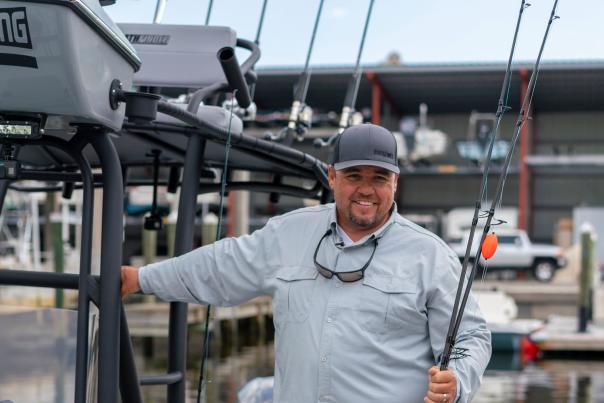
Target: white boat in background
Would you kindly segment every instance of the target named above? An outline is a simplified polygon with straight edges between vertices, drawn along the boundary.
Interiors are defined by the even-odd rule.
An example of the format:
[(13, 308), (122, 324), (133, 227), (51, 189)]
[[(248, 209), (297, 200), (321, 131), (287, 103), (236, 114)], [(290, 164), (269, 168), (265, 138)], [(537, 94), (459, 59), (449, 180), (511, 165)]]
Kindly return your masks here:
[(492, 346), (493, 352), (519, 352), (531, 358), (535, 358), (538, 351), (536, 344), (532, 341), (530, 335), (535, 332), (543, 328), (544, 322), (538, 319), (517, 319), (518, 308), (513, 298), (501, 291), (496, 289), (490, 290), (474, 290), (472, 291), (485, 318), (492, 335)]

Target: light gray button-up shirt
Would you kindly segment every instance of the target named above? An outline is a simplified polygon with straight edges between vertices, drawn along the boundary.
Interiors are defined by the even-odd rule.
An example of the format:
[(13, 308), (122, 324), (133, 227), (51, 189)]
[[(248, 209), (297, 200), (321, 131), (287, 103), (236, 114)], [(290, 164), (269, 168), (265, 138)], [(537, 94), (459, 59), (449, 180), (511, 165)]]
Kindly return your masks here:
[[(373, 248), (373, 236), (378, 238), (376, 252), (361, 281), (345, 284), (335, 277), (327, 279), (317, 273), (312, 257), (321, 237), (336, 224), (335, 204), (329, 204), (298, 210), (270, 219), (266, 226), (250, 235), (222, 240), (179, 257), (140, 268), (139, 278), (142, 292), (155, 294), (164, 300), (231, 306), (261, 295), (272, 295), (276, 350), (274, 402), (287, 403), (329, 402), (350, 403), (360, 402), (401, 403), (422, 402), (428, 387), (428, 369), (436, 363), (443, 349), (461, 269), (458, 258), (437, 236), (405, 219), (395, 212), (381, 228), (351, 245), (344, 246), (335, 229), (321, 244), (316, 258), (320, 264), (335, 271), (359, 270), (369, 259)], [(490, 356), (490, 334), (474, 298), (469, 298), (455, 346), (467, 349), (468, 357), (451, 361), (451, 368), (456, 372), (458, 383), (458, 402), (468, 402), (477, 390)]]

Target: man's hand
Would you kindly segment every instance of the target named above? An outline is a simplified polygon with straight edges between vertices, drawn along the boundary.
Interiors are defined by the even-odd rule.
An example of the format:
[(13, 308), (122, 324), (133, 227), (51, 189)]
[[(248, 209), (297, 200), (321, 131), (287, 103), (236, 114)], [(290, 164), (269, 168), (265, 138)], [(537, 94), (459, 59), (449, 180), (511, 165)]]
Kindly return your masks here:
[(130, 266), (121, 266), (121, 289), (120, 293), (123, 300), (127, 295), (131, 293), (138, 292), (140, 289), (138, 277), (138, 268)]
[(429, 403), (451, 403), (455, 400), (457, 392), (456, 376), (452, 370), (448, 369), (445, 371), (440, 371), (438, 366), (434, 366), (428, 370), (429, 378), (429, 382), (427, 396), (424, 398), (424, 402)]

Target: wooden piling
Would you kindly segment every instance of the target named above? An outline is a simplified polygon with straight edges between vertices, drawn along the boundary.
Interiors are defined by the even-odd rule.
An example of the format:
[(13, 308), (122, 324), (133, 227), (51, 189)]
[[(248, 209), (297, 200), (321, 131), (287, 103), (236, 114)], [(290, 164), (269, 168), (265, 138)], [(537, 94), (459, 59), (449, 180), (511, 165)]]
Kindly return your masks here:
[(581, 228), (581, 266), (580, 283), (578, 332), (585, 333), (587, 329), (587, 324), (590, 319), (593, 308), (594, 269), (595, 263), (595, 251), (594, 232), (592, 226), (588, 224), (584, 224)]

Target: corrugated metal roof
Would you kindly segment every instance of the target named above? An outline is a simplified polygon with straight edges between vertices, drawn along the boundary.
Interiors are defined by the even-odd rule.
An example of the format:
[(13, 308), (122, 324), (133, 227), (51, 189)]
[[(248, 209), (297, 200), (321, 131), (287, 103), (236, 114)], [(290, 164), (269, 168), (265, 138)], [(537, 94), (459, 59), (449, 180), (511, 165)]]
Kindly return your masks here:
[[(505, 70), (505, 63), (473, 63), (469, 64), (409, 64), (397, 66), (366, 66), (364, 71), (373, 70), (392, 98), (396, 109), (404, 113), (416, 114), (419, 103), (427, 102), (431, 113), (466, 113), (473, 110), (486, 111), (495, 111)], [(538, 111), (595, 111), (604, 110), (604, 61), (594, 60), (590, 61), (553, 61), (542, 63), (535, 93), (534, 106)], [(353, 70), (353, 66), (314, 66), (308, 97), (308, 104), (317, 109), (340, 111), (347, 85)], [(291, 105), (293, 90), (302, 67), (259, 68), (259, 78), (255, 96), (257, 103), (261, 109), (286, 109)], [(531, 70), (534, 63), (523, 62), (514, 64), (509, 103), (512, 108), (518, 110), (520, 101), (520, 80), (519, 71), (524, 68)], [(357, 109), (371, 105), (371, 83), (364, 76), (359, 91)]]

